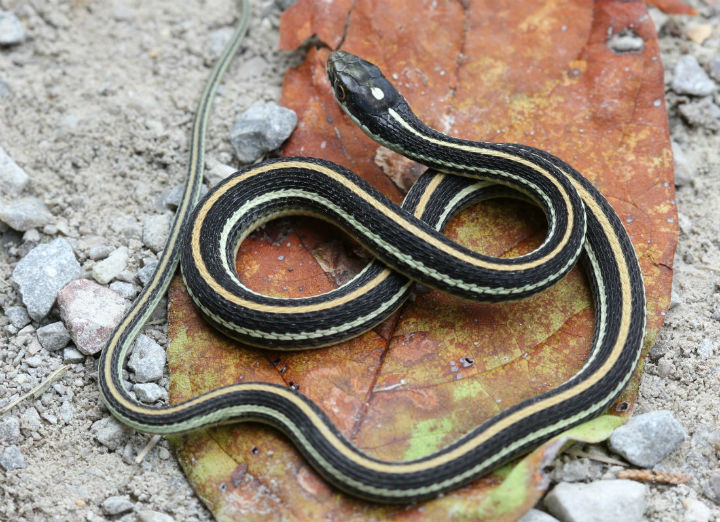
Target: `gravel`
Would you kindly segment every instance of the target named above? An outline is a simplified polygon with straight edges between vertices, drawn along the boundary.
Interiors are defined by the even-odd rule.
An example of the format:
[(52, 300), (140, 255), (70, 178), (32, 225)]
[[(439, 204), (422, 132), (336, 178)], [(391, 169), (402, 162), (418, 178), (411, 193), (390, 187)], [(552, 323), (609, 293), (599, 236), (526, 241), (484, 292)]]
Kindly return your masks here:
[(163, 375), (166, 359), (165, 349), (146, 335), (140, 334), (136, 341), (131, 355), (128, 362), (128, 367), (134, 371), (134, 377), (136, 382), (141, 383), (145, 383), (159, 380)]
[(687, 94), (697, 96), (706, 96), (713, 93), (717, 89), (717, 85), (712, 81), (693, 55), (689, 54), (684, 54), (678, 61), (673, 71), (672, 89), (679, 94)]
[(13, 12), (4, 10), (0, 10), (0, 46), (5, 46), (21, 44), (27, 39), (27, 33), (22, 23)]
[(129, 255), (127, 247), (122, 246), (111, 253), (105, 259), (97, 263), (93, 266), (92, 273), (93, 278), (99, 283), (103, 285), (107, 284), (119, 275), (127, 266)]
[(4, 193), (11, 196), (20, 194), (29, 183), (29, 177), (24, 170), (19, 167), (5, 151), (0, 145), (0, 193)]
[(686, 434), (682, 426), (669, 410), (660, 410), (632, 417), (628, 422), (614, 431), (609, 440), (609, 446), (612, 450), (621, 455), (630, 462), (641, 467), (653, 467), (675, 450), (686, 439)]
[(39, 245), (34, 248), (18, 262), (12, 274), (13, 279), (18, 286), (24, 303), (31, 318), (35, 320), (40, 320), (46, 316), (55, 302), (57, 292), (71, 281), (81, 276), (81, 268), (75, 257), (71, 246), (65, 239), (59, 238), (49, 243)]
[(130, 429), (121, 424), (112, 417), (106, 417), (92, 424), (91, 431), (95, 439), (103, 445), (111, 450), (115, 450), (124, 445), (129, 434)]
[(168, 398), (168, 391), (154, 383), (141, 383), (133, 385), (133, 390), (139, 400), (145, 403), (152, 404), (160, 400), (167, 402)]
[(49, 224), (53, 221), (53, 216), (43, 202), (36, 198), (31, 196), (27, 196), (4, 202), (0, 207), (0, 220), (15, 230), (20, 231), (25, 231), (43, 226)]
[(642, 522), (647, 505), (647, 487), (640, 483), (628, 480), (602, 480), (588, 484), (576, 483), (561, 483), (557, 485), (545, 496), (544, 505), (549, 512), (563, 522)]
[(6, 471), (10, 471), (25, 468), (26, 466), (24, 455), (22, 453), (15, 445), (10, 445), (0, 453), (0, 467)]
[(167, 240), (172, 217), (169, 213), (153, 215), (144, 218), (142, 229), (142, 239), (144, 244), (149, 248), (155, 252), (160, 252), (164, 247)]
[(58, 294), (58, 305), (62, 319), (69, 329), (71, 337), (77, 349), (85, 355), (90, 355), (99, 352), (105, 345), (115, 327), (123, 317), (126, 305), (126, 301), (113, 291), (89, 280), (79, 279), (64, 287)]
[(121, 496), (111, 496), (102, 503), (102, 510), (105, 515), (113, 516), (128, 512), (133, 510), (134, 504), (127, 497)]
[(11, 415), (7, 415), (0, 420), (0, 443), (13, 443), (21, 440), (20, 423), (18, 417)]
[(49, 351), (55, 351), (65, 348), (70, 340), (70, 334), (62, 322), (58, 321), (44, 326), (37, 329), (37, 336), (39, 341), (44, 348)]
[(21, 306), (10, 306), (5, 309), (5, 315), (13, 326), (18, 329), (22, 328), (28, 324), (29, 324), (31, 320), (29, 316), (25, 307)]
[(251, 163), (257, 160), (264, 154), (278, 148), (291, 134), (297, 123), (297, 117), (294, 111), (280, 106), (274, 102), (255, 104), (244, 112), (234, 123), (230, 139), (236, 156), (241, 163)]

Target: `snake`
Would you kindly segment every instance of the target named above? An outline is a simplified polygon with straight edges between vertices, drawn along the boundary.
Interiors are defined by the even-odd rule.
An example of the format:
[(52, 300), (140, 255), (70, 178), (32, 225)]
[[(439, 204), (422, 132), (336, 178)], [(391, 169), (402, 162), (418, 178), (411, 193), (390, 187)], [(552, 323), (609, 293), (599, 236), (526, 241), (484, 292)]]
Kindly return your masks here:
[[(639, 362), (645, 329), (645, 291), (637, 256), (623, 224), (603, 195), (573, 167), (546, 151), (521, 144), (472, 141), (449, 136), (424, 124), (376, 65), (345, 51), (333, 51), (326, 62), (328, 84), (341, 108), (360, 129), (378, 143), (428, 167), (398, 206), (345, 167), (319, 158), (279, 157), (243, 168), (214, 187), (200, 200), (207, 126), (214, 94), (249, 25), (249, 4), (244, 0), (237, 28), (211, 72), (193, 119), (188, 176), (165, 249), (160, 254), (155, 272), (110, 337), (99, 359), (99, 393), (108, 410), (122, 423), (145, 433), (178, 434), (226, 423), (250, 421), (268, 424), (284, 433), (319, 474), (342, 491), (359, 498), (382, 503), (411, 503), (431, 499), (468, 483), (568, 429), (603, 413), (621, 394)], [(249, 345), (276, 350), (294, 350), (332, 345), (370, 330), (400, 308), (412, 292), (414, 281), (461, 298), (485, 302), (515, 301), (541, 292), (561, 280), (579, 260), (586, 268), (594, 302), (595, 328), (588, 359), (572, 377), (553, 389), (520, 402), (487, 419), (450, 444), (424, 457), (406, 461), (385, 461), (366, 454), (343, 435), (321, 408), (295, 387), (259, 382), (237, 382), (175, 404), (158, 406), (142, 404), (124, 388), (123, 367), (139, 331), (156, 308), (179, 264), (189, 295), (207, 321), (227, 335)], [(286, 215), (309, 215), (334, 223), (368, 249), (375, 258), (350, 281), (329, 292), (315, 296), (292, 298), (265, 296), (244, 285), (234, 267), (239, 244), (262, 224)], [(524, 199), (542, 208), (549, 228), (544, 241), (530, 253), (511, 258), (486, 256), (456, 244), (441, 233), (453, 215), (477, 200), (508, 196)]]

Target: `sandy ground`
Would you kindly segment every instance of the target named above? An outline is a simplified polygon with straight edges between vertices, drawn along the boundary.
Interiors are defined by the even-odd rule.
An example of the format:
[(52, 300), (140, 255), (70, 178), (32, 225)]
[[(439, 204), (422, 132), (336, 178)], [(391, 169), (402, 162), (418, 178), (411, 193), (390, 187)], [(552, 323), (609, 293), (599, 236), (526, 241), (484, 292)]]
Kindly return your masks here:
[[(46, 201), (64, 233), (73, 244), (86, 274), (93, 268), (86, 251), (96, 235), (114, 247), (125, 245), (130, 249), (129, 271), (134, 272), (155, 255), (134, 234), (145, 217), (162, 212), (158, 200), (165, 190), (182, 182), (187, 156), (187, 139), (194, 106), (224, 29), (231, 27), (237, 16), (237, 3), (229, 0), (197, 1), (54, 1), (0, 0), (0, 8), (11, 10), (25, 22), (32, 37), (22, 45), (0, 51), (0, 79), (8, 85), (12, 94), (0, 99), (0, 144), (32, 178), (28, 193)], [(720, 245), (718, 237), (720, 218), (720, 157), (717, 134), (685, 124), (675, 110), (684, 99), (668, 91), (671, 134), (693, 164), (693, 181), (677, 190), (681, 230), (675, 269), (675, 302), (655, 347), (651, 351), (641, 389), (637, 412), (671, 409), (689, 435), (682, 447), (662, 463), (663, 470), (692, 474), (688, 485), (651, 487), (649, 521), (689, 520), (688, 499), (700, 499), (712, 512), (711, 518), (720, 518), (720, 507), (713, 501), (708, 481), (718, 470), (720, 370)], [(12, 412), (20, 417), (28, 406), (50, 412), (63, 400), (71, 399), (75, 414), (69, 424), (44, 422), (38, 430), (24, 432), (20, 447), (28, 467), (0, 475), (0, 520), (102, 520), (100, 505), (109, 495), (129, 495), (137, 511), (150, 509), (170, 514), (178, 521), (208, 520), (212, 517), (193, 493), (163, 440), (138, 467), (125, 462), (144, 447), (148, 437), (134, 434), (123, 451), (110, 452), (87, 435), (92, 423), (106, 415), (98, 400), (95, 359), (89, 356), (84, 364), (75, 365), (61, 381), (63, 385)], [(277, 53), (279, 10), (271, 0), (254, 2), (252, 26), (242, 54), (230, 67), (229, 80), (221, 89), (211, 121), (207, 161), (233, 162), (228, 136), (233, 120), (252, 103), (279, 99), (283, 72), (302, 58), (301, 53)], [(703, 65), (720, 52), (720, 16), (704, 3), (692, 1), (704, 18), (671, 17), (662, 30), (660, 43), (669, 82), (672, 68), (682, 53), (693, 53)], [(8, 281), (14, 265), (37, 241), (0, 229), (0, 281)], [(687, 30), (702, 23), (712, 24), (713, 34), (701, 45), (688, 40)], [(0, 304), (4, 307), (19, 303), (18, 293), (11, 285), (0, 283)], [(7, 347), (12, 338), (0, 317), (0, 346)], [(148, 334), (161, 341), (165, 338), (163, 325), (152, 326)], [(13, 375), (12, 358), (0, 359), (7, 376)], [(0, 402), (13, 393), (0, 385)], [(699, 349), (704, 339), (710, 339), (712, 350)], [(137, 516), (131, 512), (119, 520), (133, 522)], [(58, 356), (42, 352), (47, 363)], [(40, 243), (53, 238), (40, 233)], [(253, 64), (241, 74), (241, 64)]]

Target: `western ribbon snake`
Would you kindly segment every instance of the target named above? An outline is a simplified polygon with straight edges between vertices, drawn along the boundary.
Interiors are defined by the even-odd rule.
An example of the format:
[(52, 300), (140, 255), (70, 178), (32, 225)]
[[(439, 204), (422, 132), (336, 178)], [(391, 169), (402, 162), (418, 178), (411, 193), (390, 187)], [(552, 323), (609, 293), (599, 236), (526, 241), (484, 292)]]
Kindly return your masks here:
[[(642, 277), (633, 246), (618, 217), (603, 196), (572, 167), (544, 151), (521, 145), (466, 141), (447, 136), (424, 125), (375, 66), (340, 50), (330, 55), (327, 68), (330, 84), (341, 107), (372, 139), (431, 168), (414, 186), (400, 209), (351, 172), (330, 162), (309, 158), (279, 158), (245, 168), (219, 184), (196, 205), (203, 174), (205, 133), (215, 89), (248, 28), (249, 1), (243, 0), (241, 20), (204, 89), (193, 124), (188, 180), (167, 244), (153, 276), (112, 335), (99, 361), (99, 382), (102, 399), (116, 418), (139, 431), (164, 434), (179, 433), (227, 422), (259, 421), (282, 430), (322, 476), (349, 494), (379, 502), (409, 502), (431, 498), (466, 483), (561, 432), (603, 412), (623, 390), (639, 361), (645, 325), (645, 299)], [(594, 296), (596, 325), (590, 356), (578, 373), (555, 389), (515, 405), (480, 424), (451, 445), (423, 458), (406, 462), (388, 462), (369, 457), (347, 440), (314, 403), (294, 389), (265, 383), (245, 382), (226, 386), (173, 406), (151, 407), (134, 400), (125, 389), (121, 372), (135, 337), (163, 295), (180, 259), (188, 291), (206, 318), (225, 333), (252, 345), (281, 349), (296, 349), (331, 344), (366, 331), (397, 310), (411, 291), (410, 278), (461, 297), (489, 301), (515, 300), (541, 291), (561, 279), (581, 256), (585, 260)], [(309, 214), (334, 222), (357, 238), (379, 258), (346, 284), (324, 295), (292, 299), (265, 297), (244, 286), (234, 269), (237, 246), (258, 225), (286, 214)], [(537, 250), (517, 258), (493, 258), (470, 251), (450, 241), (439, 232), (452, 215), (475, 200), (509, 194), (531, 200), (543, 209), (548, 219), (548, 236)]]

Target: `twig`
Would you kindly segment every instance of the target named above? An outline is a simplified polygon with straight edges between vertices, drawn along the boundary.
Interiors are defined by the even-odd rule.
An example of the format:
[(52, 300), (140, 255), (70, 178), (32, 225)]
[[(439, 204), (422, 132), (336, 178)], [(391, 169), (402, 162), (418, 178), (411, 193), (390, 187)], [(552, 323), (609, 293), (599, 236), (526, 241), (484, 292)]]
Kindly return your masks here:
[(644, 482), (660, 483), (672, 485), (685, 484), (692, 478), (689, 474), (679, 473), (670, 473), (653, 470), (629, 469), (625, 470), (622, 470), (617, 473), (617, 478), (622, 479), (629, 479)]
[(161, 438), (161, 435), (153, 435), (146, 445), (135, 458), (135, 463), (140, 464), (148, 454)]
[(63, 365), (49, 375), (46, 379), (31, 390), (6, 406), (0, 409), (0, 418), (16, 406), (28, 398), (32, 396), (37, 398), (55, 381), (62, 377), (69, 367), (71, 365)]

